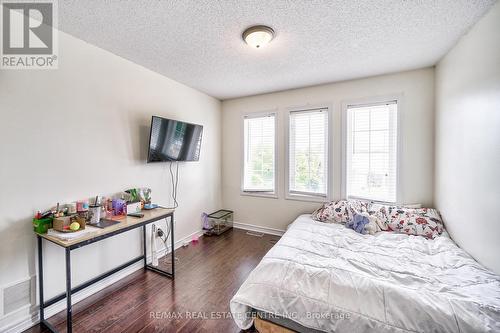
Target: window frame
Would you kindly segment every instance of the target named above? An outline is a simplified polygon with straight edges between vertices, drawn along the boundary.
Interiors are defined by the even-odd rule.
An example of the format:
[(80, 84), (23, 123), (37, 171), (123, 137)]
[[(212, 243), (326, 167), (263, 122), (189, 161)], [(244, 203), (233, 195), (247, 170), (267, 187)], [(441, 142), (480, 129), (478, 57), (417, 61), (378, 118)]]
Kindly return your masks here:
[[(278, 160), (279, 162), (278, 153), (278, 128), (279, 124), (278, 117), (278, 113), (276, 109), (273, 110), (247, 113), (242, 114), (240, 124), (242, 142), (241, 143), (241, 174), (240, 195), (245, 196), (263, 197), (268, 198), (278, 199), (279, 186), (278, 179), (279, 181), (278, 172)], [(265, 191), (245, 190), (244, 186), (245, 184), (245, 129), (244, 125), (245, 119), (259, 118), (268, 116), (274, 116), (274, 155), (274, 191)]]
[[(314, 202), (318, 202), (322, 203), (332, 200), (333, 178), (333, 147), (334, 145), (332, 131), (333, 127), (332, 122), (332, 107), (324, 104), (318, 105), (309, 105), (301, 107), (295, 107), (287, 108), (286, 116), (285, 133), (285, 175), (284, 179), (285, 187), (285, 199), (290, 200)], [(290, 191), (290, 115), (294, 112), (304, 112), (311, 111), (311, 112), (319, 110), (319, 109), (326, 110), (328, 124), (327, 129), (327, 158), (326, 189), (326, 194), (324, 195), (305, 192)]]
[[(402, 144), (401, 136), (402, 130), (401, 126), (403, 115), (403, 94), (399, 93), (400, 94), (395, 94), (349, 100), (342, 102), (342, 166), (341, 197), (347, 199), (353, 199), (386, 204), (400, 204), (403, 202), (402, 183), (402, 170), (401, 166)], [(397, 107), (396, 134), (396, 195), (395, 202), (389, 202), (376, 200), (368, 198), (358, 197), (352, 196), (347, 198), (347, 131), (347, 111), (349, 107), (354, 107), (371, 106), (389, 103), (390, 102), (396, 102)]]

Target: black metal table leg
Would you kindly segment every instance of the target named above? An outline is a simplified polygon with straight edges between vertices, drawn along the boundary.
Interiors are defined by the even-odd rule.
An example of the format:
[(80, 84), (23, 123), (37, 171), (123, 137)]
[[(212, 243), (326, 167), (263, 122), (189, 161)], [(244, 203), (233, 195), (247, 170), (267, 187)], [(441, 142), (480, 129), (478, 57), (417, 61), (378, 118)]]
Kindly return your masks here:
[(43, 275), (43, 252), (42, 246), (43, 248), (43, 239), (37, 234), (38, 254), (38, 277), (39, 299), (39, 310), (40, 326), (47, 328), (51, 332), (57, 332), (55, 328), (49, 323), (45, 319), (44, 310), (46, 306), (44, 299)]
[(67, 325), (67, 333), (71, 333), (72, 331), (72, 312), (71, 291), (71, 262), (70, 257), (71, 251), (68, 247), (65, 252), (66, 260), (66, 289), (67, 311), (67, 319), (66, 317)]
[(144, 259), (144, 269), (148, 268), (147, 267), (147, 255), (146, 238), (146, 225), (144, 225), (142, 229), (143, 229), (143, 245), (144, 253), (143, 251)]
[(174, 221), (173, 212), (166, 217), (165, 218), (168, 224), (167, 218), (170, 217), (170, 226), (171, 248), (171, 272), (166, 271), (162, 269), (156, 267), (150, 264), (147, 264), (146, 259), (146, 243), (145, 228), (143, 231), (144, 252), (145, 258), (145, 268), (152, 271), (170, 278), (174, 280), (175, 268), (175, 264), (174, 241)]
[(170, 217), (170, 226), (171, 246), (171, 275), (172, 279), (174, 278), (175, 274), (175, 262), (174, 243), (174, 219), (173, 212), (172, 215)]
[(40, 322), (42, 323), (44, 320), (44, 303), (43, 282), (43, 265), (42, 244), (42, 238), (39, 236), (37, 236), (38, 250), (38, 278), (39, 298), (39, 312)]

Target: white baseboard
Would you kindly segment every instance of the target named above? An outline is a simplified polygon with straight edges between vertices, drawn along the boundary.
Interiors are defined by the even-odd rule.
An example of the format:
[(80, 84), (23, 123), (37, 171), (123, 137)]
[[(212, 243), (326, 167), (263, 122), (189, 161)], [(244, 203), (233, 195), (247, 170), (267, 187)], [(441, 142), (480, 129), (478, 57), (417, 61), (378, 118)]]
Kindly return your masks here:
[[(143, 268), (144, 264), (140, 261), (100, 281), (95, 283), (88, 287), (72, 295), (72, 303), (74, 304), (96, 293), (131, 274), (136, 271)], [(0, 332), (9, 333), (19, 333), (39, 323), (39, 319), (38, 306), (33, 306), (32, 311), (19, 320), (13, 323), (8, 321), (10, 314), (0, 319)], [(45, 309), (45, 317), (49, 318), (59, 312), (65, 310), (66, 306), (66, 300), (64, 299)], [(202, 236), (204, 231), (200, 230), (174, 242), (175, 249), (182, 247), (186, 242), (190, 242), (193, 236)], [(157, 250), (158, 257), (162, 257), (170, 252), (170, 248), (168, 247)], [(147, 255), (147, 260), (151, 260), (151, 255)]]
[[(174, 242), (174, 246), (176, 250), (177, 249), (181, 247), (185, 244), (191, 242), (193, 236), (195, 236), (199, 237), (203, 236), (203, 230), (199, 230), (179, 240)], [(158, 249), (156, 252), (159, 258), (160, 258), (171, 252), (170, 247), (171, 246), (169, 246)], [(147, 254), (147, 261), (150, 262), (151, 260), (151, 254)]]
[(38, 314), (38, 310), (31, 312), (26, 314), (22, 320), (17, 322), (13, 324), (7, 322), (3, 323), (10, 316), (6, 316), (0, 320), (0, 332), (11, 333), (15, 333), (22, 332), (30, 328), (35, 325), (39, 322)]
[(233, 222), (233, 227), (239, 229), (247, 230), (261, 233), (273, 235), (277, 236), (281, 236), (286, 232), (283, 230), (260, 226), (249, 224), (237, 222)]

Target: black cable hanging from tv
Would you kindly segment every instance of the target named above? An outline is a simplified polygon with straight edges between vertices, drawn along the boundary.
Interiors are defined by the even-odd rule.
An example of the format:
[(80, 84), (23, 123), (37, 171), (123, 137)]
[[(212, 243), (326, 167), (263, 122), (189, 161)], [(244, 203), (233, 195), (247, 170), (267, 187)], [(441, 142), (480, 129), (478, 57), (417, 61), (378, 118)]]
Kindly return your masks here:
[(171, 179), (172, 187), (172, 191), (171, 195), (173, 200), (173, 207), (168, 207), (168, 209), (174, 209), (178, 207), (179, 205), (177, 199), (177, 191), (179, 179), (179, 164), (176, 160), (175, 164), (176, 164), (175, 176), (172, 168), (172, 164), (175, 162), (170, 161), (169, 164), (169, 168)]

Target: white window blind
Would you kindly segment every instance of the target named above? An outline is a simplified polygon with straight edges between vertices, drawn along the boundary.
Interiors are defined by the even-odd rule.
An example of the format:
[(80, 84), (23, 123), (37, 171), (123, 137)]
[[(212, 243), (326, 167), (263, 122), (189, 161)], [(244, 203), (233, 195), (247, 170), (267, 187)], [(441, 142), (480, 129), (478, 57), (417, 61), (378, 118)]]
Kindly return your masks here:
[(397, 101), (359, 106), (347, 106), (347, 135), (346, 158), (346, 192), (347, 198), (358, 198), (386, 202), (396, 202), (397, 184)]
[(296, 194), (326, 196), (328, 183), (328, 113), (327, 109), (315, 109), (317, 110), (297, 111), (291, 112), (289, 116), (289, 150), (288, 154), (289, 170), (289, 194)]
[(245, 116), (244, 121), (244, 160), (243, 191), (252, 192), (275, 192), (275, 113), (262, 116)]

